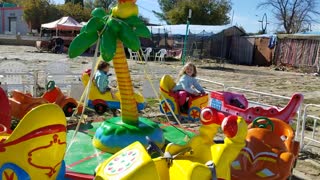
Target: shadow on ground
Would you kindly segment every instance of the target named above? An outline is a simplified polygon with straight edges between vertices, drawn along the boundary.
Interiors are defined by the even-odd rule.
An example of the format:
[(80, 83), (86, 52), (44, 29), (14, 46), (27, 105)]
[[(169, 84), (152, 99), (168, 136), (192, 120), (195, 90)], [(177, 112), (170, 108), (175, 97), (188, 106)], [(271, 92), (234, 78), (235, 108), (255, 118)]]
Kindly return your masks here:
[(271, 73), (260, 71), (249, 69), (248, 70), (236, 69), (224, 67), (214, 66), (201, 66), (198, 68), (203, 69), (210, 70), (214, 70), (228, 72), (242, 74), (246, 74), (251, 75), (253, 74), (265, 76), (272, 76), (273, 74)]
[(291, 180), (305, 180), (302, 178), (300, 178), (294, 175), (291, 177)]
[(312, 159), (318, 161), (320, 161), (320, 155), (318, 154), (313, 153), (308, 151), (303, 151), (301, 152), (300, 152), (299, 156), (299, 160)]

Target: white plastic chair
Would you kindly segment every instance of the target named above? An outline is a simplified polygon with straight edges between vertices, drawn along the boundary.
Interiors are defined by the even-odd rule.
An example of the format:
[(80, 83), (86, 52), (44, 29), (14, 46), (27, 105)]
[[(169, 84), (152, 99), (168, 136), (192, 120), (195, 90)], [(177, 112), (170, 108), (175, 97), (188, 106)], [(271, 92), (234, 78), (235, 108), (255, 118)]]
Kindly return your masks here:
[(128, 48), (129, 53), (130, 55), (130, 59), (133, 60), (138, 60), (138, 53), (137, 52), (133, 52), (132, 50)]
[(161, 61), (161, 63), (164, 59), (165, 55), (167, 55), (167, 50), (165, 49), (161, 49), (160, 51), (155, 54), (155, 60), (156, 62), (158, 58), (158, 61)]
[(146, 48), (144, 52), (143, 53), (143, 54), (145, 61), (149, 61), (148, 60), (152, 51), (152, 49), (153, 48), (149, 47), (147, 48)]

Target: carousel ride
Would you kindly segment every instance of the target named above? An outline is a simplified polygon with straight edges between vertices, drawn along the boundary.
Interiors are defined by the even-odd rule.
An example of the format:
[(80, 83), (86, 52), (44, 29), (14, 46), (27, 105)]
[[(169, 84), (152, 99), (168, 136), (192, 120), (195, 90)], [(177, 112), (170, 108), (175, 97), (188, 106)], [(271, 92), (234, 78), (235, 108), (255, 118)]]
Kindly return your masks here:
[[(65, 114), (57, 104), (43, 104), (32, 108), (22, 117), (18, 126), (11, 133), (10, 126), (10, 107), (6, 95), (0, 90), (0, 125), (0, 177), (5, 180), (14, 179), (22, 180), (35, 178), (48, 179), (167, 179), (235, 179), (241, 177), (249, 177), (253, 179), (273, 179), (289, 177), (299, 150), (292, 128), (282, 121), (275, 119), (261, 118), (254, 121), (248, 126), (245, 118), (235, 115), (228, 115), (215, 109), (207, 104), (209, 99), (208, 95), (193, 98), (189, 103), (189, 109), (188, 114), (181, 115), (194, 121), (200, 121), (201, 125), (198, 133), (191, 132), (184, 129), (157, 123), (143, 117), (139, 117), (139, 103), (144, 101), (134, 93), (123, 45), (137, 52), (140, 48), (139, 37), (151, 37), (148, 29), (138, 17), (138, 8), (134, 0), (119, 0), (118, 5), (113, 8), (110, 14), (106, 13), (104, 9), (98, 8), (92, 12), (92, 16), (87, 25), (82, 28), (81, 33), (70, 43), (69, 54), (70, 58), (77, 57), (94, 44), (96, 44), (96, 52), (90, 73), (82, 77), (86, 87), (83, 95), (74, 110), (73, 114), (81, 114), (76, 128), (67, 130)], [(108, 62), (112, 60), (118, 83), (118, 93), (116, 97), (120, 100), (121, 116), (108, 119), (103, 122), (95, 122), (91, 124), (83, 124), (84, 108), (78, 108), (82, 105), (86, 107), (96, 99), (100, 99), (95, 96), (90, 97), (90, 92), (94, 84), (93, 79), (98, 61), (97, 53), (100, 48), (101, 59)], [(180, 115), (175, 105), (176, 97), (171, 92), (174, 82), (170, 76), (164, 76), (160, 83), (161, 111), (167, 115)], [(225, 137), (222, 143), (213, 141), (220, 127)], [(108, 105), (108, 101), (101, 97), (101, 103)], [(266, 166), (264, 161), (272, 164)], [(271, 137), (278, 140), (272, 142)]]

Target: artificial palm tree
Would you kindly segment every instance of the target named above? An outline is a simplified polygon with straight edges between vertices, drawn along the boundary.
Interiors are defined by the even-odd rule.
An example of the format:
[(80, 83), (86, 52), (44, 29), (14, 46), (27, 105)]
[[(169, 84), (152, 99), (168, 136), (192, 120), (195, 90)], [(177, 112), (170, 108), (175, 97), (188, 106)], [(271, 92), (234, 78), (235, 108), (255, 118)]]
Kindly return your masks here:
[[(137, 133), (137, 126), (141, 131), (152, 132), (140, 127), (151, 127), (157, 129), (158, 127), (151, 122), (147, 122), (144, 118), (139, 118), (136, 101), (134, 97), (134, 93), (131, 79), (124, 49), (124, 45), (134, 51), (138, 51), (140, 48), (140, 42), (139, 37), (150, 38), (151, 35), (149, 30), (138, 16), (138, 6), (135, 4), (136, 0), (118, 0), (117, 6), (113, 8), (109, 15), (105, 10), (100, 8), (93, 10), (92, 15), (93, 17), (89, 20), (87, 25), (82, 28), (81, 33), (71, 42), (69, 49), (69, 57), (72, 58), (79, 56), (87, 49), (99, 40), (101, 41), (100, 46), (101, 57), (102, 57), (104, 61), (109, 61), (113, 60), (116, 76), (120, 93), (121, 113), (121, 120), (124, 124), (120, 128), (119, 126), (115, 127), (107, 122), (103, 123), (104, 128), (103, 133), (106, 135), (110, 135), (110, 131), (114, 130), (117, 135), (121, 131), (126, 131), (122, 128), (125, 126), (126, 130), (130, 129)], [(144, 121), (149, 126), (143, 126), (139, 125), (140, 121)], [(117, 120), (113, 119), (112, 123), (118, 123)], [(109, 150), (108, 148), (98, 148), (100, 149)], [(96, 147), (101, 145), (94, 143)], [(163, 141), (163, 137), (161, 137), (161, 141)]]

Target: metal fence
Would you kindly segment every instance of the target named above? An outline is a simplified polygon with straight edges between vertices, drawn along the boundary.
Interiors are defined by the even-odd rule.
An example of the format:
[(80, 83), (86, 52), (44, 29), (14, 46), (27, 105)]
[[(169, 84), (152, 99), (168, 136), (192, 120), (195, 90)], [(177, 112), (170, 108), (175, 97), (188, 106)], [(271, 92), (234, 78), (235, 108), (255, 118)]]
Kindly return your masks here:
[[(202, 33), (196, 34), (188, 34), (188, 40), (186, 46), (186, 56), (199, 59), (209, 58), (213, 59), (214, 58), (227, 58), (231, 57), (230, 51), (231, 45), (231, 38), (225, 37), (223, 33), (214, 34), (203, 31)], [(173, 35), (166, 33), (158, 34), (153, 34), (151, 40), (152, 41), (142, 40), (142, 47), (151, 47), (155, 50), (159, 50), (159, 49), (163, 48), (168, 50), (183, 49), (184, 43), (184, 35)]]
[[(304, 108), (304, 112), (302, 117), (302, 124), (300, 142), (300, 149), (302, 150), (312, 143), (315, 143), (320, 144), (320, 140), (316, 138), (316, 133), (318, 133), (318, 127), (319, 129), (318, 120), (320, 120), (320, 117), (314, 114), (312, 110), (316, 109), (320, 110), (320, 105), (318, 104), (306, 104)], [(308, 120), (312, 120), (313, 121), (312, 124), (313, 124), (312, 128), (312, 132), (311, 136), (306, 135), (305, 133), (306, 129), (306, 125)], [(307, 143), (307, 144), (304, 143), (308, 142)], [(309, 141), (304, 141), (307, 140)]]
[[(30, 93), (33, 95), (35, 95), (37, 90), (37, 83), (36, 85), (37, 79), (37, 75), (34, 73), (10, 73), (0, 72), (0, 77), (1, 87), (7, 92), (9, 92), (15, 90), (19, 90), (26, 93)], [(18, 81), (11, 81), (16, 79), (20, 80), (22, 81), (18, 83)]]

